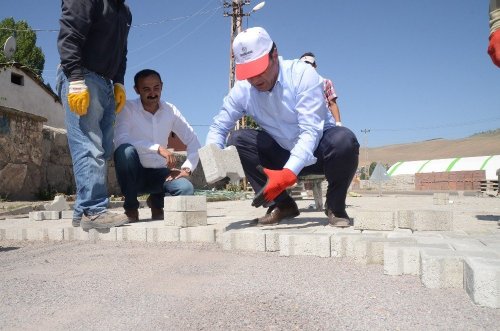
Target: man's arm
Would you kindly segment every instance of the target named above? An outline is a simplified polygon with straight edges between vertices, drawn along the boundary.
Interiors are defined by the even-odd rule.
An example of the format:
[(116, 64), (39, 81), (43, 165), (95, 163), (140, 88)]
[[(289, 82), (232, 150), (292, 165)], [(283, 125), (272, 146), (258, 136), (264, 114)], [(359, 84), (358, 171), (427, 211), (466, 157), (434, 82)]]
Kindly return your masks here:
[(209, 129), (206, 140), (205, 145), (214, 144), (223, 149), (225, 146), (227, 137), (229, 133), (234, 127), (237, 121), (244, 116), (243, 112), (238, 105), (237, 101), (243, 97), (241, 91), (239, 91), (236, 85), (224, 99), (222, 107), (219, 113), (214, 117), (213, 122)]
[(187, 156), (186, 161), (182, 164), (181, 169), (189, 169), (189, 171), (194, 171), (198, 164), (199, 160), (198, 150), (202, 147), (193, 129), (177, 108), (174, 106), (172, 106), (173, 110), (174, 110), (175, 120), (172, 127), (172, 130), (187, 147)]

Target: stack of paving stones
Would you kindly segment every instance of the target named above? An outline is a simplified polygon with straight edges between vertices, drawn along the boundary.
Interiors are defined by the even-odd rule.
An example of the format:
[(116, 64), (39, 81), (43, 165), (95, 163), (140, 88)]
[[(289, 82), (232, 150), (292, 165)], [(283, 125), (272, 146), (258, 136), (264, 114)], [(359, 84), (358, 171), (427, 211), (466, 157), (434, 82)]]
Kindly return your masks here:
[(227, 231), (222, 234), (222, 248), (228, 250), (232, 249), (257, 251), (278, 252), (280, 256), (308, 255), (330, 258), (349, 258), (360, 264), (380, 264), (384, 266), (384, 273), (392, 276), (409, 274), (419, 276), (423, 284), (429, 288), (463, 288), (477, 305), (500, 309), (500, 238), (495, 235), (469, 235), (464, 232), (452, 231), (453, 217), (452, 211), (419, 210), (377, 211), (360, 211), (356, 216), (353, 227), (342, 229), (325, 226), (314, 229), (300, 230), (278, 226)]

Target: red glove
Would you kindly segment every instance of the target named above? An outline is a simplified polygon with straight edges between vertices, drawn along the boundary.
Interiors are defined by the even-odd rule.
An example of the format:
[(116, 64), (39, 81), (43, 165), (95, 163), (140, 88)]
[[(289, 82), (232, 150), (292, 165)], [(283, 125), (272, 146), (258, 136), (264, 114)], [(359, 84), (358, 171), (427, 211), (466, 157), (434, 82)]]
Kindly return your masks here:
[(500, 67), (500, 29), (495, 31), (490, 35), (489, 41), (488, 52), (492, 60), (492, 61), (496, 66)]
[(255, 197), (252, 202), (252, 206), (259, 207), (263, 205), (272, 201), (287, 188), (293, 185), (297, 182), (297, 176), (290, 170), (286, 168), (279, 170), (271, 170), (263, 167), (259, 165), (257, 169), (264, 174), (267, 178), (266, 184), (261, 190)]

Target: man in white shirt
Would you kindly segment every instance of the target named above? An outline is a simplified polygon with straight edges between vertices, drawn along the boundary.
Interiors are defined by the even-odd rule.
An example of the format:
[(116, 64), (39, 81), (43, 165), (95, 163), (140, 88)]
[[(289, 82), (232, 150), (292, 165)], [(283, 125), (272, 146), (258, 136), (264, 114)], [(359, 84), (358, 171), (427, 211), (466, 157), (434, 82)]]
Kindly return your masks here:
[[(137, 199), (138, 194), (150, 194), (147, 201), (152, 213), (152, 219), (163, 219), (163, 206), (165, 193), (172, 196), (183, 195), (194, 195), (193, 185), (187, 178), (196, 167), (199, 161), (198, 150), (201, 146), (192, 128), (174, 105), (161, 100), (161, 96), (163, 84), (159, 73), (153, 70), (146, 69), (137, 73), (134, 78), (134, 89), (140, 98), (133, 100), (128, 100), (123, 110), (116, 118), (114, 141), (115, 145), (114, 159), (117, 177), (120, 187), (125, 198), (124, 205), (125, 213), (128, 217), (130, 222), (138, 221), (138, 211), (139, 203)], [(187, 158), (180, 169), (176, 169), (176, 156), (167, 149), (168, 137), (173, 131), (187, 147)]]
[(345, 209), (345, 202), (348, 188), (357, 168), (359, 155), (359, 144), (354, 134), (347, 128), (334, 125), (332, 117), (327, 115), (328, 111), (323, 95), (323, 80), (311, 66), (299, 60), (284, 60), (280, 58), (275, 44), (263, 28), (255, 27), (239, 33), (234, 40), (232, 47), (236, 65), (236, 76), (238, 80), (225, 98), (221, 109), (210, 128), (206, 142), (224, 148), (226, 138), (238, 120), (245, 115), (251, 115), (262, 130), (245, 129), (232, 132), (226, 144), (236, 146), (246, 176), (257, 194), (252, 203), (255, 207), (264, 206), (269, 208), (265, 216), (258, 219), (258, 225), (278, 224), (283, 219), (298, 216), (299, 211), (295, 201), (287, 194), (286, 189), (296, 183), (298, 175), (313, 174), (325, 174), (328, 184), (327, 199), (329, 223), (333, 226), (344, 227), (351, 225)]

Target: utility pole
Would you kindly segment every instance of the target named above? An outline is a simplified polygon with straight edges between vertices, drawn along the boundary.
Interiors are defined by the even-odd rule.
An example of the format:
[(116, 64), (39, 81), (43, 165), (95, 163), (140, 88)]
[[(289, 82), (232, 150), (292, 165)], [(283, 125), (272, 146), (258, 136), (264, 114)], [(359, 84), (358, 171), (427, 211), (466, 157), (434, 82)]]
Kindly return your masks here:
[[(250, 0), (233, 0), (229, 1), (224, 1), (223, 7), (229, 9), (229, 11), (223, 13), (225, 17), (231, 16), (230, 46), (230, 51), (229, 90), (233, 87), (235, 80), (235, 63), (233, 54), (232, 49), (232, 45), (233, 41), (237, 34), (242, 31), (242, 23), (244, 15), (245, 16), (249, 17), (251, 13), (256, 11), (260, 9), (264, 6), (265, 2), (258, 3), (249, 13), (243, 13), (243, 5), (250, 5)], [(246, 125), (244, 116), (236, 125), (236, 129), (244, 128)]]
[(368, 158), (368, 133), (372, 130), (368, 129), (364, 129), (360, 131), (365, 134), (364, 136), (365, 156), (365, 160), (368, 167), (369, 167)]

